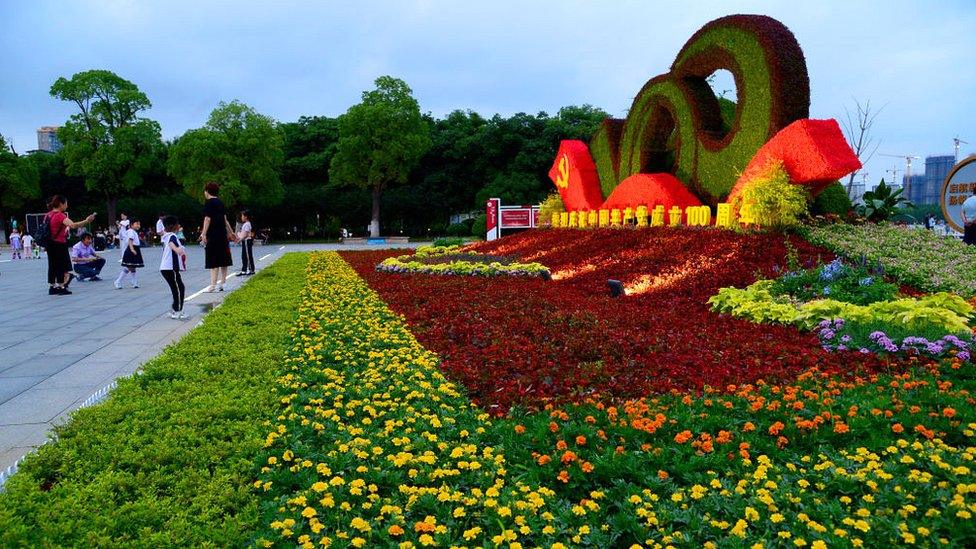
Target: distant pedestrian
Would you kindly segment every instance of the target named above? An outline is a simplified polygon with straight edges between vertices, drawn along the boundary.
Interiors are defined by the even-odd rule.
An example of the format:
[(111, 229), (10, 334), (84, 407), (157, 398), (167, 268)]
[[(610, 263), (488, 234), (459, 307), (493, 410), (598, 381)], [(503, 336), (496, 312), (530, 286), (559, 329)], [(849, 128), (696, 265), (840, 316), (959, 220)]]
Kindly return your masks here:
[(22, 237), (17, 227), (13, 228), (10, 236), (11, 254), (11, 260), (16, 260), (23, 259), (23, 248)]
[(963, 202), (961, 210), (964, 223), (964, 232), (963, 241), (967, 244), (972, 245), (976, 245), (976, 184), (972, 188), (972, 195)]
[(161, 274), (171, 290), (173, 301), (171, 308), (170, 318), (177, 319), (184, 319), (188, 317), (183, 310), (185, 295), (185, 286), (179, 273), (186, 270), (186, 250), (177, 235), (181, 229), (177, 217), (169, 215), (163, 219), (164, 229), (161, 239), (163, 247), (160, 269)]
[(933, 214), (930, 213), (925, 216), (924, 221), (924, 225), (927, 230), (933, 230), (935, 227), (935, 219)]
[(121, 271), (115, 282), (115, 287), (122, 290), (123, 284), (126, 280), (130, 280), (132, 288), (139, 288), (137, 273), (137, 269), (144, 267), (144, 263), (140, 247), (141, 241), (138, 232), (141, 226), (140, 221), (136, 219), (132, 219), (128, 228), (120, 235), (120, 246), (123, 250), (123, 254), (121, 263), (122, 267)]
[(34, 259), (35, 248), (33, 238), (29, 233), (25, 233), (22, 239), (22, 242), (24, 250), (24, 259)]
[(49, 211), (45, 216), (43, 222), (48, 224), (50, 235), (47, 242), (43, 243), (47, 251), (49, 295), (68, 295), (72, 293), (68, 288), (74, 275), (71, 273), (72, 267), (67, 243), (68, 231), (91, 223), (95, 217), (94, 212), (83, 220), (78, 222), (73, 221), (64, 213), (68, 206), (68, 200), (63, 195), (54, 195), (48, 202)]
[(165, 246), (162, 240), (162, 237), (165, 232), (164, 218), (166, 217), (166, 214), (160, 213), (157, 221), (155, 227), (155, 231), (156, 237), (160, 239), (161, 246)]
[(255, 274), (255, 265), (253, 255), (254, 234), (250, 218), (250, 214), (248, 210), (241, 211), (241, 225), (237, 235), (239, 241), (242, 249), (242, 270), (237, 274), (240, 276), (247, 276)]
[(227, 275), (228, 267), (232, 266), (232, 261), (229, 242), (237, 237), (227, 219), (224, 203), (218, 198), (220, 187), (216, 182), (208, 182), (203, 189), (206, 200), (203, 211), (204, 218), (200, 241), (205, 248), (205, 268), (211, 271), (211, 285), (207, 288), (207, 292), (224, 291)]

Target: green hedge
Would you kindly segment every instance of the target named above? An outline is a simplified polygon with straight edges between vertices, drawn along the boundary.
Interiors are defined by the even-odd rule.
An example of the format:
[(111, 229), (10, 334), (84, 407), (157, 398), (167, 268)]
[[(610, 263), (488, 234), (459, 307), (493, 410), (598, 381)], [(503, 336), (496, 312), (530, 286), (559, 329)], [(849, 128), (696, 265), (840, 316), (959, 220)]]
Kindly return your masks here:
[(286, 357), (288, 341), (287, 328), (293, 323), (308, 257), (290, 254), (257, 275), (205, 318), (204, 323), (145, 365), (142, 375), (122, 379), (106, 402), (77, 412), (66, 426), (58, 429), (59, 441), (45, 445), (26, 459), (0, 496), (0, 547), (38, 546), (241, 546), (249, 543), (257, 522), (257, 499), (250, 489), (253, 459), (262, 447), (265, 433), (261, 422), (273, 417), (278, 405), (274, 384)]

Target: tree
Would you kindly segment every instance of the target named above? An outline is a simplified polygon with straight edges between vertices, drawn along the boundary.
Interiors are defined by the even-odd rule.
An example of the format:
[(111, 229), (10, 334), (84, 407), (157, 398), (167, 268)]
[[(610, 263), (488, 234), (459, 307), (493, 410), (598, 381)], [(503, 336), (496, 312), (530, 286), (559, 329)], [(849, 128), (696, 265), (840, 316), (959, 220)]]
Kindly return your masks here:
[(370, 189), (372, 194), (372, 213), (370, 234), (375, 237), (380, 235), (380, 202), (383, 191), (390, 186), (404, 183), (431, 143), (428, 124), (421, 115), (418, 102), (412, 97), (412, 91), (404, 81), (390, 76), (381, 76), (374, 81), (376, 89), (362, 93), (362, 102), (353, 106), (339, 118), (339, 140), (336, 155), (332, 158), (329, 174), (335, 184), (357, 186)]
[[(863, 105), (855, 97), (854, 101), (856, 112), (853, 116), (849, 108), (845, 107), (845, 118), (842, 122), (843, 130), (848, 141), (862, 165), (868, 162), (877, 151), (880, 141), (874, 138), (871, 134), (876, 119), (884, 107), (873, 111), (869, 100)], [(850, 195), (856, 172), (850, 173), (846, 188), (848, 195)]]
[(28, 157), (21, 157), (14, 153), (7, 143), (4, 137), (0, 134), (0, 241), (6, 242), (4, 210), (8, 208), (18, 208), (28, 200), (39, 198), (40, 192), (38, 169), (32, 160)]
[(117, 201), (120, 195), (131, 191), (142, 185), (145, 172), (149, 169), (161, 145), (160, 128), (158, 122), (138, 116), (140, 112), (152, 107), (148, 97), (134, 84), (107, 70), (91, 70), (77, 73), (69, 79), (59, 77), (50, 88), (50, 94), (60, 100), (74, 103), (79, 109), (57, 133), (64, 147), (62, 152), (68, 174), (84, 177), (86, 188), (106, 197), (109, 224), (114, 224)]
[(238, 101), (222, 102), (212, 112), (205, 127), (188, 131), (170, 146), (167, 167), (169, 174), (181, 182), (186, 192), (200, 199), (204, 183), (214, 181), (221, 185), (221, 199), (230, 206), (241, 204), (268, 206), (281, 202), (284, 192), (278, 173), (283, 161), (283, 137), (274, 120), (257, 112), (251, 107)]

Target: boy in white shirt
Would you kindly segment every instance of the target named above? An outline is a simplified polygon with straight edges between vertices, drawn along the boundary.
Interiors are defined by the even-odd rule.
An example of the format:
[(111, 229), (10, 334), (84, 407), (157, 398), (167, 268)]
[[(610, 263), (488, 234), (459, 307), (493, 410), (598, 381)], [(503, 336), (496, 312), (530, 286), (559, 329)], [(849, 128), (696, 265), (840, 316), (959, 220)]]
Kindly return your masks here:
[(164, 228), (161, 238), (163, 249), (160, 267), (160, 272), (170, 288), (173, 298), (172, 309), (169, 317), (175, 319), (184, 319), (188, 318), (183, 309), (185, 294), (185, 287), (179, 272), (186, 270), (186, 251), (176, 234), (181, 229), (178, 220), (175, 216), (169, 215), (162, 220)]

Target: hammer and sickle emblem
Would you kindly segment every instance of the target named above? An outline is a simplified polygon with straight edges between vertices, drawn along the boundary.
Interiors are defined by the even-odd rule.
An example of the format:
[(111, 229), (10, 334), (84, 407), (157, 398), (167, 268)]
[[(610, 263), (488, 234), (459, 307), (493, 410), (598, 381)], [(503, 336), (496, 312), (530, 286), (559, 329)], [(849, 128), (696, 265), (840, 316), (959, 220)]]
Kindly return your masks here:
[(558, 175), (556, 181), (557, 188), (567, 188), (569, 184), (569, 160), (567, 154), (563, 154), (559, 159), (558, 168)]

